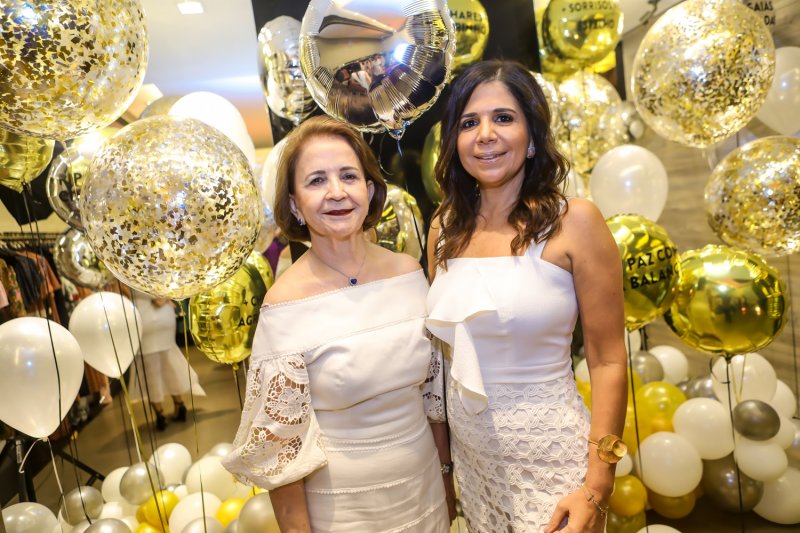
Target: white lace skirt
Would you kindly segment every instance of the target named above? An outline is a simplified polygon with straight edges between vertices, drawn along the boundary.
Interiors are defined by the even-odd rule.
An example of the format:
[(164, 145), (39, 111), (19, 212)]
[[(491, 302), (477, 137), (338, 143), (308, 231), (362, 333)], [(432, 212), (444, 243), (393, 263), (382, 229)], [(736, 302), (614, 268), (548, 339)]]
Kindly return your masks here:
[(448, 384), (448, 413), (455, 470), (461, 493), (460, 499), (470, 533), (514, 532), (537, 532), (548, 523), (559, 499), (580, 487), (584, 480), (588, 464), (587, 439), (589, 428), (589, 414), (576, 388), (574, 379), (570, 376), (543, 383), (529, 384), (485, 384), (490, 406), (482, 413), (475, 416), (465, 413), (451, 379)]

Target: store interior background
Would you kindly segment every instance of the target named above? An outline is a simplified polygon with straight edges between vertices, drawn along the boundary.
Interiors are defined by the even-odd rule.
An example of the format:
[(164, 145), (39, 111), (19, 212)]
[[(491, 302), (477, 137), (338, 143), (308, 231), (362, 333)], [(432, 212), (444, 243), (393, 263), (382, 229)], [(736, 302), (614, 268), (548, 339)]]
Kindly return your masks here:
[[(181, 16), (173, 1), (141, 0), (146, 12), (150, 47), (150, 57), (143, 91), (121, 120), (127, 122), (135, 120), (147, 104), (159, 95), (178, 95), (198, 91), (212, 91), (232, 101), (244, 117), (257, 150), (258, 164), (263, 162), (273, 143), (273, 133), (259, 80), (256, 34), (265, 21), (283, 14), (301, 18), (307, 2), (286, 0), (264, 2), (244, 0), (203, 0), (204, 15)], [(662, 139), (649, 130), (637, 143), (659, 156), (669, 174), (669, 192), (666, 206), (658, 222), (666, 229), (680, 252), (721, 242), (708, 225), (703, 205), (703, 191), (711, 170), (705, 153)], [(160, 443), (176, 441), (201, 455), (219, 441), (231, 441), (238, 423), (239, 403), (231, 368), (211, 363), (193, 348), (189, 355), (209, 396), (196, 400), (197, 426), (171, 424), (165, 432), (154, 435)], [(103, 473), (129, 463), (130, 427), (124, 429), (118, 397), (114, 405), (105, 408), (78, 436), (77, 443), (80, 459)], [(505, 41), (491, 41), (484, 57), (500, 56), (530, 60), (533, 50), (529, 33), (514, 40), (513, 29), (533, 28), (531, 0), (482, 0), (490, 16), (491, 32), (506, 32)], [(722, 512), (700, 499), (693, 514), (676, 522), (650, 514), (647, 521), (672, 525), (685, 533), (705, 531), (796, 531), (795, 527), (774, 525), (748, 512), (744, 517)], [(759, 352), (773, 364), (779, 378), (797, 392), (800, 318), (791, 313), (791, 321), (773, 343)], [(800, 46), (800, 0), (771, 0), (777, 20), (772, 32), (777, 46)], [(705, 375), (709, 370), (709, 357), (682, 344), (661, 319), (646, 327), (650, 345), (668, 344), (683, 350), (690, 359), (690, 376)], [(791, 309), (800, 310), (800, 262), (792, 255), (767, 261), (778, 269), (791, 291)], [(35, 227), (20, 227), (0, 205), (0, 232), (61, 232), (69, 228), (55, 214)], [(622, 45), (624, 81), (617, 89), (627, 88), (633, 59), (648, 26), (643, 26), (623, 34)], [(51, 468), (45, 468), (35, 479), (38, 501), (56, 510), (58, 493)], [(435, 115), (436, 106), (415, 125), (411, 126), (400, 145), (413, 147), (417, 136), (425, 134)], [(75, 474), (70, 464), (58, 462), (65, 492), (75, 486)], [(756, 119), (745, 128), (758, 137), (775, 134)], [(397, 151), (393, 140), (384, 145), (387, 155)], [(504, 25), (504, 21), (519, 21), (524, 13), (526, 23)], [(417, 190), (409, 178), (409, 190), (419, 197)], [(137, 405), (138, 420), (144, 420), (141, 408)], [(76, 472), (79, 479), (86, 480), (84, 472)], [(661, 0), (664, 7), (677, 2)]]

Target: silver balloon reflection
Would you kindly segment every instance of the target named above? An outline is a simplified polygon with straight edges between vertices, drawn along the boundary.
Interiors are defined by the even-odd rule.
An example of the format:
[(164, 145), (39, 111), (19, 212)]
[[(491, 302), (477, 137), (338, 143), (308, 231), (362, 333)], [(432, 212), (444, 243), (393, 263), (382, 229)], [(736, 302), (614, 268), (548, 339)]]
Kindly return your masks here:
[(101, 492), (97, 489), (87, 486), (80, 486), (75, 488), (66, 494), (61, 504), (61, 514), (65, 521), (71, 525), (75, 525), (87, 518), (94, 519), (99, 517), (103, 508), (103, 498)]
[(224, 533), (238, 533), (238, 519), (234, 519), (236, 520), (231, 521), (226, 528), (225, 527)]
[(23, 502), (8, 506), (2, 510), (2, 522), (5, 527), (6, 533), (54, 533), (59, 525), (58, 520), (54, 514), (48, 508), (41, 504), (32, 502)]
[(424, 222), (415, 198), (404, 190), (394, 185), (387, 184), (387, 194), (383, 212), (380, 220), (375, 228), (376, 242), (381, 246), (398, 253), (406, 253), (417, 259), (422, 258), (422, 247), (421, 242), (425, 233)]
[(55, 264), (60, 274), (77, 285), (94, 289), (99, 289), (103, 287), (114, 279), (113, 275), (108, 271), (93, 250), (89, 241), (85, 234), (73, 228), (68, 230), (58, 238), (53, 248), (53, 255)]
[(208, 516), (197, 518), (188, 523), (180, 533), (224, 533), (225, 529), (222, 525), (216, 518)]
[[(764, 493), (764, 483), (748, 477), (739, 470), (734, 461), (733, 453), (723, 458), (716, 460), (704, 460), (701, 484), (704, 494), (723, 510), (731, 512), (746, 512), (751, 510), (757, 505)], [(740, 505), (740, 493), (741, 495), (741, 508)]]
[(652, 354), (646, 351), (639, 350), (631, 354), (631, 364), (633, 369), (640, 377), (644, 384), (656, 381), (662, 381), (664, 377), (664, 371), (662, 366), (658, 359)]
[(103, 518), (105, 519), (98, 520), (94, 522), (86, 529), (84, 533), (132, 533), (130, 528), (124, 521), (114, 518)]
[(781, 420), (776, 410), (769, 404), (760, 400), (750, 399), (737, 404), (733, 410), (733, 425), (737, 432), (746, 438), (757, 441), (762, 441), (767, 440), (777, 435), (780, 428)]
[(300, 32), (300, 22), (289, 16), (281, 16), (267, 22), (261, 29), (258, 36), (259, 67), (262, 86), (268, 107), (277, 115), (290, 120), (297, 125), (314, 110), (315, 106), (301, 73), (299, 48)]
[(140, 505), (146, 502), (154, 493), (154, 487), (156, 492), (159, 491), (164, 482), (162, 474), (158, 470), (155, 465), (149, 463), (139, 462), (129, 467), (120, 480), (120, 485), (119, 490), (122, 497), (132, 505)]
[(326, 113), (347, 122), (361, 130), (379, 132), (385, 128), (396, 140), (402, 136), (404, 128), (434, 103), (449, 78), (455, 49), (455, 31), (445, 0), (353, 0), (346, 2), (330, 0), (311, 0), (302, 22), (300, 44), (302, 70), (313, 98)]
[(78, 201), (81, 188), (93, 154), (82, 153), (77, 147), (69, 147), (64, 151), (53, 161), (46, 180), (46, 191), (48, 200), (55, 213), (64, 221), (74, 228), (83, 231)]
[(688, 381), (685, 392), (687, 399), (696, 398), (706, 398), (718, 400), (718, 399), (713, 390), (713, 378), (710, 374), (705, 376), (693, 378)]
[(274, 511), (270, 499), (269, 494), (265, 492), (256, 495), (249, 499), (241, 509), (238, 519), (237, 533), (262, 533), (273, 530), (277, 527)]

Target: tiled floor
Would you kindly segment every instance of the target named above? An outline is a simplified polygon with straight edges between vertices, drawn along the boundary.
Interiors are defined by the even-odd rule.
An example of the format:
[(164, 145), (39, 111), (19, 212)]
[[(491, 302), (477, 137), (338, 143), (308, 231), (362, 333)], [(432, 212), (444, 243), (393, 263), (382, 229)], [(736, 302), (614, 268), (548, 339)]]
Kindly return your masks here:
[[(135, 403), (134, 415), (137, 419), (143, 440), (144, 455), (148, 458), (153, 447), (169, 442), (180, 442), (199, 458), (218, 442), (231, 441), (238, 425), (240, 409), (236, 386), (231, 368), (212, 363), (194, 349), (190, 349), (190, 360), (200, 376), (201, 383), (207, 393), (206, 397), (195, 398), (196, 427), (191, 416), (186, 423), (170, 423), (165, 432), (149, 431), (145, 426), (140, 402)], [(116, 468), (130, 464), (129, 456), (137, 460), (129, 418), (120, 411), (121, 397), (116, 397), (113, 404), (103, 409), (78, 435), (77, 448), (80, 459), (90, 467), (106, 474)], [(735, 533), (745, 531), (751, 533), (780, 533), (800, 530), (799, 526), (782, 526), (768, 522), (750, 512), (742, 516), (720, 512), (706, 500), (701, 498), (691, 516), (680, 520), (667, 520), (651, 512), (648, 516), (648, 524), (668, 524), (684, 533)], [(52, 466), (48, 466), (35, 477), (35, 488), (38, 502), (56, 510), (59, 494)], [(89, 475), (75, 469), (68, 463), (57, 460), (60, 478), (65, 492), (76, 486), (76, 475), (83, 483)], [(126, 442), (131, 443), (130, 448), (126, 447)], [(243, 391), (245, 383), (240, 383)], [(99, 482), (94, 485), (99, 488)]]

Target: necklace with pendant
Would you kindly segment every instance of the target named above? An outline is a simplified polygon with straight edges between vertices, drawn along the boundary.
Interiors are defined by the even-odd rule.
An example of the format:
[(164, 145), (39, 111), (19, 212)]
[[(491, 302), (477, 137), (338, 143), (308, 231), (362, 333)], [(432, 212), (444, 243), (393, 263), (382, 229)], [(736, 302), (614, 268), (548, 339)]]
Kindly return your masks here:
[(364, 266), (367, 254), (366, 250), (363, 258), (358, 270), (352, 277), (339, 270), (328, 263), (321, 258), (320, 255), (314, 252), (313, 247), (309, 249), (313, 255), (324, 265), (330, 269), (345, 277), (349, 282), (351, 286), (357, 285), (359, 281), (358, 277)]

